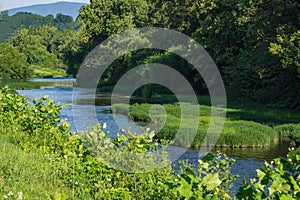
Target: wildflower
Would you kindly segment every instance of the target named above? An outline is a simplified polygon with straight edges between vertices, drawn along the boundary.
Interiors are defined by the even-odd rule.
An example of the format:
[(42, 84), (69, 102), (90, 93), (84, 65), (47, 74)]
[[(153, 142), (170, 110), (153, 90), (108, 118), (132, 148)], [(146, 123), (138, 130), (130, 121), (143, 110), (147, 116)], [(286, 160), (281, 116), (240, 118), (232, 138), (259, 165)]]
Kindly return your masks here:
[(103, 125), (103, 129), (106, 129), (107, 128), (107, 124), (105, 122)]
[(150, 130), (149, 126), (147, 129), (146, 127), (146, 132), (149, 132)]
[(75, 185), (78, 185), (78, 182), (76, 180)]
[(252, 178), (254, 179), (250, 179), (251, 182), (256, 182), (256, 178)]
[(18, 196), (17, 200), (22, 200), (23, 198), (23, 193), (22, 192), (18, 192)]
[(110, 183), (111, 179), (112, 178), (107, 178), (107, 182), (108, 180)]

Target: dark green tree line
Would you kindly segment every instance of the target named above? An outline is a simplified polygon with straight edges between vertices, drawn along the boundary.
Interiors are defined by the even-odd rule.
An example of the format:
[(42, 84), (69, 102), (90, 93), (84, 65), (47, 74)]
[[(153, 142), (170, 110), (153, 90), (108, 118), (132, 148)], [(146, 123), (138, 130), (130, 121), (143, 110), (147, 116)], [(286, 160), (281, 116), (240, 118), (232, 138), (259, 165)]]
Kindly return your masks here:
[[(191, 1), (169, 0), (165, 1), (157, 0), (137, 0), (127, 1), (121, 0), (107, 1), (91, 0), (90, 4), (82, 7), (79, 17), (82, 24), (80, 31), (82, 52), (84, 56), (94, 47), (108, 37), (128, 29), (133, 28), (158, 26), (176, 30), (195, 38), (209, 52), (219, 68), (226, 84), (228, 95), (232, 98), (246, 98), (282, 107), (300, 108), (299, 89), (300, 84), (299, 73), (299, 41), (298, 43), (300, 24), (300, 2), (295, 0), (286, 1), (280, 0), (250, 0), (246, 1), (230, 0), (201, 0)], [(166, 60), (168, 54), (158, 52), (138, 57), (145, 61), (156, 55), (155, 61)], [(121, 74), (130, 68), (127, 63), (134, 63), (129, 60), (136, 57), (128, 56), (117, 64), (121, 72), (115, 74)], [(190, 67), (185, 64), (181, 64), (182, 71)], [(188, 80), (195, 80), (191, 72)], [(175, 63), (179, 62), (179, 58), (173, 57)]]

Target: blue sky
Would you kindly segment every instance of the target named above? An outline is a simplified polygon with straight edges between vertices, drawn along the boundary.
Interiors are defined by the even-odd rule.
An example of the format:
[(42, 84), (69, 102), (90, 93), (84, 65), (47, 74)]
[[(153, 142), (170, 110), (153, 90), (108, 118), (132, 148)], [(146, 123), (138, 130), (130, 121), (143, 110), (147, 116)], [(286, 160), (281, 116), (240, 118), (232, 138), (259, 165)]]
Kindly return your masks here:
[(22, 7), (27, 6), (38, 4), (44, 4), (57, 2), (61, 1), (68, 2), (74, 2), (89, 3), (89, 0), (0, 0), (0, 11), (2, 10), (6, 10), (14, 8)]

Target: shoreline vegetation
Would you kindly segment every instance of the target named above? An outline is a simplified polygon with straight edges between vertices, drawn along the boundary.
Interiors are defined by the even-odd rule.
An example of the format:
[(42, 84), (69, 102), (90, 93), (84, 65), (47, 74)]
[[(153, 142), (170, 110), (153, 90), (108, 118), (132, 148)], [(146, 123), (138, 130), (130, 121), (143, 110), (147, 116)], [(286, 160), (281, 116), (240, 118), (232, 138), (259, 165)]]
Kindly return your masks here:
[[(265, 147), (279, 142), (286, 139), (290, 139), (291, 146), (299, 146), (300, 142), (300, 112), (293, 110), (272, 108), (258, 103), (240, 100), (236, 100), (234, 101), (229, 101), (226, 110), (227, 114), (223, 129), (217, 142), (215, 147), (226, 148), (252, 148)], [(175, 103), (171, 104), (170, 102), (162, 105), (165, 110), (166, 115), (153, 115), (151, 120), (149, 116), (149, 111), (152, 106), (156, 107), (155, 104), (143, 103), (135, 103), (129, 106), (124, 104), (116, 104), (111, 106), (111, 112), (126, 115), (133, 121), (145, 123), (159, 126), (160, 123), (165, 123), (163, 128), (156, 134), (156, 139), (172, 140), (177, 132), (180, 124), (180, 103)], [(208, 96), (199, 96), (200, 107), (199, 126), (196, 137), (194, 139), (188, 137), (189, 127), (190, 126), (182, 124), (186, 131), (186, 134), (177, 141), (173, 141), (175, 145), (197, 149), (204, 146), (203, 141), (210, 123), (210, 109), (211, 109)], [(170, 96), (165, 99), (175, 99)], [(191, 143), (191, 147), (186, 145)], [(190, 105), (192, 110), (194, 106)], [(129, 113), (125, 112), (129, 109)]]
[[(70, 130), (70, 124), (58, 117), (62, 106), (45, 97), (30, 102), (24, 97), (19, 95), (7, 87), (0, 89), (0, 197), (6, 199), (33, 199), (37, 197), (44, 199), (170, 199), (251, 199), (258, 198), (263, 199), (267, 198), (278, 199), (284, 198), (293, 199), (300, 197), (299, 182), (300, 167), (299, 150), (291, 150), (286, 158), (278, 158), (257, 170), (257, 179), (243, 180), (243, 185), (236, 194), (229, 193), (236, 176), (230, 173), (230, 167), (235, 161), (220, 153), (210, 154), (198, 161), (198, 165), (191, 165), (186, 162), (180, 164), (180, 172), (175, 172), (174, 167), (167, 158), (166, 146), (158, 143), (152, 134), (146, 133), (135, 135), (130, 133), (119, 135), (115, 138), (109, 138), (105, 130), (106, 124), (95, 126), (84, 132), (72, 134)], [(284, 126), (279, 129), (283, 131), (290, 130), (289, 126)], [(153, 152), (158, 150), (161, 154), (157, 157)], [(158, 160), (160, 165), (157, 169)], [(130, 172), (125, 171), (130, 168)]]

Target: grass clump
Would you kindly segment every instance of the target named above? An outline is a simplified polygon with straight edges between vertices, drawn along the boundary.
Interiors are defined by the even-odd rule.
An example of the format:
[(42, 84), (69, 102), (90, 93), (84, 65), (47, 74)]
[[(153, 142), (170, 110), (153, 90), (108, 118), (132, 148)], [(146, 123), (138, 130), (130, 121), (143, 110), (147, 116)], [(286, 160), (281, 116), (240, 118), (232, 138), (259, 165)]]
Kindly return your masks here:
[[(288, 121), (293, 121), (300, 117), (299, 113), (290, 111), (286, 112), (282, 110), (277, 110), (272, 108), (268, 108), (260, 106), (255, 107), (256, 104), (246, 102), (244, 108), (231, 105), (234, 103), (229, 103), (229, 107), (227, 109), (228, 117), (225, 122), (224, 126), (217, 143), (216, 144), (217, 147), (231, 147), (235, 148), (240, 147), (263, 147), (279, 141), (279, 137), (278, 132), (289, 131), (289, 135), (293, 134), (295, 139), (299, 132), (299, 125), (295, 125), (292, 129), (288, 129), (289, 125), (285, 125), (275, 126), (275, 131), (270, 124), (281, 124), (283, 116), (288, 116)], [(174, 104), (166, 104), (162, 105), (166, 113), (164, 116), (150, 116), (149, 111), (153, 105), (149, 104), (134, 104), (129, 106), (129, 113), (125, 113), (134, 121), (142, 121), (150, 123), (164, 121), (160, 119), (166, 117), (164, 127), (157, 132), (156, 137), (160, 139), (173, 140), (178, 132), (180, 125), (186, 134), (181, 133), (173, 143), (180, 146), (198, 148), (208, 144), (202, 144), (207, 134), (207, 130), (211, 121), (211, 107), (207, 105), (200, 105), (199, 110), (200, 114), (199, 119), (199, 126), (196, 137), (190, 135), (190, 124), (181, 124), (181, 112), (180, 105), (183, 103), (176, 103)], [(129, 105), (118, 104), (111, 107), (116, 112), (122, 113), (122, 107)], [(186, 107), (190, 113), (193, 113), (194, 107), (191, 105)], [(271, 122), (271, 116), (273, 116), (274, 121)], [(205, 98), (201, 101), (208, 102)], [(266, 112), (263, 114), (263, 108)], [(262, 114), (260, 117), (256, 116)]]
[(0, 80), (0, 88), (5, 88), (3, 87), (8, 86), (12, 89), (17, 90), (24, 90), (35, 89), (39, 89), (41, 87), (46, 86), (50, 86), (51, 84), (52, 83), (38, 82), (23, 81), (17, 80), (13, 80), (15, 81), (9, 80)]
[(33, 197), (38, 197), (41, 199), (48, 199), (58, 194), (62, 193), (66, 193), (68, 190), (55, 174), (60, 168), (60, 166), (53, 164), (55, 163), (50, 164), (43, 152), (24, 152), (20, 146), (14, 144), (8, 141), (11, 140), (6, 136), (4, 132), (0, 132), (0, 144), (1, 142), (0, 151), (0, 197), (1, 199), (9, 196), (13, 199), (33, 199)]
[(273, 142), (278, 140), (278, 136), (275, 130), (272, 129), (272, 128), (255, 122), (238, 120), (239, 121), (226, 121), (221, 134), (216, 145), (222, 147), (261, 147), (270, 145), (272, 141)]
[(283, 125), (279, 125), (274, 127), (274, 128), (278, 133), (280, 137), (280, 139), (290, 138), (291, 139), (295, 142), (294, 143), (293, 145), (299, 146), (300, 144), (300, 124), (285, 124)]

